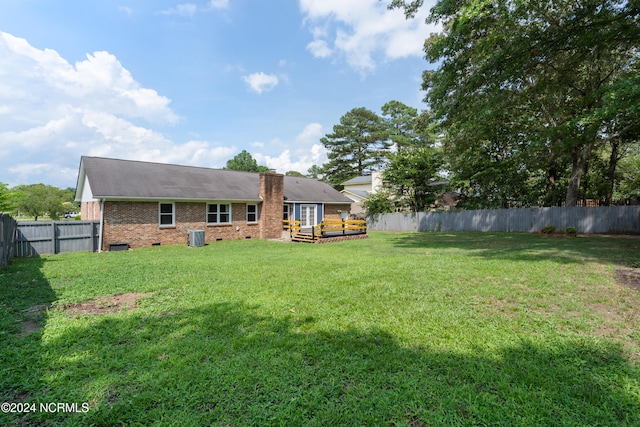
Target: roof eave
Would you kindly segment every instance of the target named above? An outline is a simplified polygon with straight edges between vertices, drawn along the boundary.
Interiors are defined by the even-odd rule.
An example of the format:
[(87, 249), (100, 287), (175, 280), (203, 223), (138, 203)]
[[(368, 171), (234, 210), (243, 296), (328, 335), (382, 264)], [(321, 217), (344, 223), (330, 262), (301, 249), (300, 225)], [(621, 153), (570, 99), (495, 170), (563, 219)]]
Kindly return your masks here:
[(259, 198), (254, 199), (248, 198), (237, 199), (227, 198), (222, 198), (218, 199), (214, 198), (187, 198), (165, 197), (151, 197), (129, 196), (116, 196), (94, 195), (95, 198), (107, 201), (125, 201), (129, 202), (136, 201), (152, 202), (159, 201), (186, 202), (223, 202), (240, 203), (244, 202), (249, 203), (259, 203), (263, 200)]
[(284, 203), (295, 203), (316, 204), (349, 204), (354, 202), (348, 199), (344, 201), (329, 201), (307, 200), (286, 200), (285, 198)]

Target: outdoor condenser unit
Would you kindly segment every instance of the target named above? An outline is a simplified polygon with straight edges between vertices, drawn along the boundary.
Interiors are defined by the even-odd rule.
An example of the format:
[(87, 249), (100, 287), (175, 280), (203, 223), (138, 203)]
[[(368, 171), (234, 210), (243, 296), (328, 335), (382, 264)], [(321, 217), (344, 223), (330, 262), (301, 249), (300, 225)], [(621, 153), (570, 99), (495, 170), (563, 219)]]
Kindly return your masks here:
[(204, 230), (189, 230), (188, 232), (188, 236), (189, 246), (192, 247), (200, 247), (204, 246), (205, 238), (205, 234)]

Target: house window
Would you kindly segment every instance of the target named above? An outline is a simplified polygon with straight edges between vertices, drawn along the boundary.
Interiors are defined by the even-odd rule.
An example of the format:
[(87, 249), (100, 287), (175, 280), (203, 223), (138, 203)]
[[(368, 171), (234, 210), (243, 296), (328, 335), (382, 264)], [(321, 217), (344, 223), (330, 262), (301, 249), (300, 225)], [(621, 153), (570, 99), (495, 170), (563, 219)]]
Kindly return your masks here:
[(231, 223), (231, 204), (207, 204), (207, 224), (227, 224)]
[(247, 222), (252, 223), (258, 222), (258, 212), (257, 205), (255, 204), (247, 204)]
[(288, 221), (290, 218), (289, 205), (285, 204), (283, 207), (283, 219), (284, 221)]
[(159, 226), (175, 226), (175, 203), (159, 203)]

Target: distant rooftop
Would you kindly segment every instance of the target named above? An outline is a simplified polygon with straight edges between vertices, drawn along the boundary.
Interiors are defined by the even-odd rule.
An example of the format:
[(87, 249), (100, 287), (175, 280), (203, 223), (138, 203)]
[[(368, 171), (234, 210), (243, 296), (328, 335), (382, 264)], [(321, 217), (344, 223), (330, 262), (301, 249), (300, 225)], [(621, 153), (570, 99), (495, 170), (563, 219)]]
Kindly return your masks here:
[(347, 185), (362, 184), (371, 183), (372, 181), (372, 177), (371, 175), (367, 175), (365, 176), (359, 176), (351, 179), (342, 183), (341, 185)]

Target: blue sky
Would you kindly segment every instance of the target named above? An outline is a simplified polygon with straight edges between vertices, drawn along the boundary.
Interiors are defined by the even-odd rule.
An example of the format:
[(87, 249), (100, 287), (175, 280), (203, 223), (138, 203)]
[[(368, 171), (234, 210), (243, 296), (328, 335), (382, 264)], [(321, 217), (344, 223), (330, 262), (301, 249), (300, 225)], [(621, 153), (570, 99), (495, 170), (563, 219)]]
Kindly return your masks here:
[(437, 29), (425, 24), (425, 14), (406, 21), (401, 11), (387, 11), (385, 0), (208, 0), (196, 1), (142, 0), (90, 1), (0, 0), (0, 182), (10, 185), (41, 183), (63, 187), (75, 187), (80, 156), (89, 155), (219, 168), (239, 152), (247, 149), (260, 163), (283, 173), (293, 169), (305, 174), (310, 166), (326, 162), (326, 151), (319, 141), (351, 108), (366, 107), (380, 114), (381, 105), (394, 99), (422, 110), (421, 71), (432, 66), (423, 58), (422, 46), (426, 37)]

